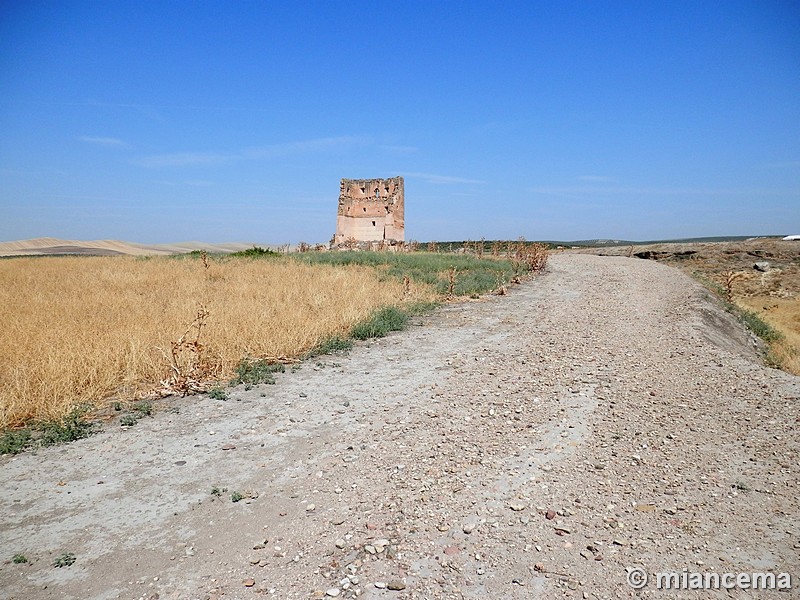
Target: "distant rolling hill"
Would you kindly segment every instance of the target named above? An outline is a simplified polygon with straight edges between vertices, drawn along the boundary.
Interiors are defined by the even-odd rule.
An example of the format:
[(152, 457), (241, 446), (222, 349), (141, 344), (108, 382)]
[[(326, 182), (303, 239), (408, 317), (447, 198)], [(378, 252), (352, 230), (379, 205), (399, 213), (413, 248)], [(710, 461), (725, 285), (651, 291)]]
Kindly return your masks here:
[(0, 257), (19, 256), (63, 255), (94, 255), (105, 256), (120, 255), (149, 256), (179, 254), (203, 249), (212, 253), (229, 253), (247, 249), (253, 247), (253, 243), (237, 243), (211, 244), (193, 241), (170, 244), (154, 244), (150, 245), (114, 240), (98, 240), (92, 241), (66, 240), (48, 237), (6, 242), (0, 242)]

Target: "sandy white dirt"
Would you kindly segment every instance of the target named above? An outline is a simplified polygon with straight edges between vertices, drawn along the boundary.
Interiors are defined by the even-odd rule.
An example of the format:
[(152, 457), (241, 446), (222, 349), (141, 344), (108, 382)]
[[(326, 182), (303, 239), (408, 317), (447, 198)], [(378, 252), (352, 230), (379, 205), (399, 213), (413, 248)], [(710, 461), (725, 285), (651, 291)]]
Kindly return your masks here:
[[(679, 271), (648, 260), (561, 254), (552, 257), (547, 274), (512, 289), (510, 295), (448, 306), (418, 320), (408, 330), (355, 348), (347, 355), (322, 357), (278, 378), (278, 384), (232, 389), (228, 401), (198, 397), (169, 399), (156, 415), (126, 430), (113, 422), (96, 435), (73, 444), (0, 459), (0, 599), (225, 599), (274, 598), (465, 599), (674, 597), (741, 597), (747, 592), (634, 590), (626, 583), (626, 568), (639, 566), (648, 572), (789, 572), (795, 591), (759, 592), (759, 597), (792, 598), (800, 587), (800, 400), (800, 378), (761, 366), (753, 338), (709, 299), (706, 291)], [(52, 561), (67, 551), (76, 555), (74, 565), (55, 569)], [(19, 552), (31, 562), (15, 565), (9, 559)], [(231, 502), (234, 490), (252, 498)], [(211, 489), (228, 489), (218, 498)]]

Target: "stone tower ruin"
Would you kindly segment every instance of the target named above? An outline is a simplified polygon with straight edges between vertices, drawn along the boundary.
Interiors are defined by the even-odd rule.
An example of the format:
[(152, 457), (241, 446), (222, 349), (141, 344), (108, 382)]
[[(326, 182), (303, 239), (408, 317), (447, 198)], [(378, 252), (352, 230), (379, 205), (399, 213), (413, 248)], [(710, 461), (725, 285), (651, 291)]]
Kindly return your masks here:
[(343, 244), (351, 239), (360, 242), (368, 242), (385, 241), (390, 243), (404, 241), (404, 181), (402, 176), (385, 179), (341, 180), (336, 233), (333, 242), (335, 246)]

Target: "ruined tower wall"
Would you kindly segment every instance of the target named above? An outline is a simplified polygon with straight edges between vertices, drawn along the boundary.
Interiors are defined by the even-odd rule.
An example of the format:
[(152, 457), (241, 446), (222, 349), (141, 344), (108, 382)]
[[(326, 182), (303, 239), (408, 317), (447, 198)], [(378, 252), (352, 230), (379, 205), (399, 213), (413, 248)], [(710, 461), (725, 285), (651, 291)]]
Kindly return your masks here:
[(334, 237), (334, 244), (339, 245), (352, 238), (358, 241), (404, 241), (404, 181), (402, 177), (395, 177), (386, 179), (341, 180), (336, 233)]

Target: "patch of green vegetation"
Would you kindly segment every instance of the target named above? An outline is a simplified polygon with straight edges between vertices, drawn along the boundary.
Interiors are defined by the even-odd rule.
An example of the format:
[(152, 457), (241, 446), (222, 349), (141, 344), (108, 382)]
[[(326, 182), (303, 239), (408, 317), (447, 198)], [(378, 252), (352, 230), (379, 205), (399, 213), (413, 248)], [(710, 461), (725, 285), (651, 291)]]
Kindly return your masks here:
[(767, 342), (775, 342), (783, 339), (783, 335), (767, 323), (762, 320), (756, 313), (736, 307), (739, 317), (745, 325), (759, 337)]
[(217, 386), (212, 388), (208, 392), (208, 397), (212, 399), (221, 400), (228, 400), (228, 395), (222, 387)]
[(52, 564), (53, 567), (60, 568), (73, 565), (76, 561), (76, 557), (73, 553), (65, 552), (56, 559)]
[(351, 349), (353, 345), (352, 339), (364, 340), (372, 338), (383, 337), (392, 331), (398, 331), (405, 328), (410, 317), (428, 312), (440, 305), (435, 302), (426, 302), (425, 301), (407, 304), (400, 307), (386, 307), (375, 312), (369, 319), (355, 325), (349, 333), (349, 337), (333, 336), (325, 339), (303, 356), (306, 360), (324, 354), (333, 354)]
[[(498, 274), (503, 279), (507, 281), (514, 276), (512, 268), (512, 273), (499, 273), (484, 269), (476, 269), (462, 273), (458, 271), (455, 275), (455, 283), (453, 287), (453, 295), (457, 296), (476, 297), (483, 293), (495, 289), (497, 286)], [(437, 293), (444, 295), (449, 293), (450, 283), (448, 280), (439, 280), (436, 285), (436, 289)]]
[(120, 425), (128, 427), (133, 426), (139, 421), (138, 417), (134, 414), (124, 414), (120, 419)]
[(246, 250), (232, 253), (228, 256), (237, 258), (242, 257), (256, 258), (273, 257), (281, 256), (279, 253), (269, 249), (265, 249), (258, 246), (254, 246)]
[(143, 400), (136, 402), (133, 406), (133, 410), (137, 412), (143, 416), (152, 416), (153, 411), (153, 407), (152, 402)]
[(330, 354), (347, 351), (352, 348), (353, 344), (351, 340), (337, 335), (334, 335), (323, 340), (308, 352), (306, 353), (305, 357), (306, 359), (325, 354)]
[(231, 495), (231, 502), (236, 503), (244, 499), (245, 497), (243, 494), (237, 491), (234, 491)]
[(389, 306), (378, 310), (367, 320), (357, 324), (351, 329), (351, 335), (354, 339), (363, 340), (373, 338), (383, 337), (392, 331), (399, 331), (405, 328), (409, 319), (409, 315), (401, 309), (393, 306)]
[(12, 558), (12, 562), (15, 564), (23, 564), (28, 563), (28, 560), (25, 555), (21, 554), (15, 554)]
[(274, 373), (286, 371), (284, 365), (280, 363), (270, 363), (265, 360), (252, 360), (244, 359), (236, 366), (236, 376), (230, 381), (231, 385), (246, 384), (250, 385), (265, 384), (275, 384)]
[(30, 428), (15, 430), (6, 430), (0, 438), (0, 454), (17, 454), (27, 448), (32, 442), (32, 434)]
[(39, 430), (41, 434), (38, 439), (39, 445), (46, 446), (70, 442), (90, 436), (94, 430), (94, 424), (85, 420), (85, 416), (89, 411), (89, 407), (84, 405), (76, 407), (61, 419), (57, 420), (38, 423), (35, 428)]
[(421, 315), (429, 312), (440, 306), (439, 302), (418, 301), (413, 303), (403, 305), (403, 310), (409, 314), (409, 316)]
[(386, 276), (400, 280), (406, 277), (415, 282), (430, 285), (442, 294), (448, 291), (450, 270), (454, 268), (457, 272), (454, 293), (459, 296), (468, 296), (485, 293), (494, 290), (498, 280), (510, 281), (515, 273), (512, 261), (502, 258), (486, 257), (480, 258), (472, 255), (422, 252), (414, 252), (336, 251), (326, 252), (296, 253), (289, 255), (292, 259), (312, 264), (349, 265), (359, 265), (377, 268)]
[(226, 492), (227, 492), (227, 488), (220, 488), (217, 486), (213, 486), (211, 490), (211, 495), (217, 498), (221, 498), (222, 494)]
[(133, 403), (130, 407), (129, 412), (120, 418), (120, 424), (123, 426), (134, 426), (139, 420), (145, 416), (152, 416), (153, 412), (153, 407), (152, 402), (144, 400)]
[(88, 405), (82, 405), (75, 408), (62, 418), (50, 421), (37, 421), (25, 428), (5, 431), (0, 438), (0, 454), (17, 454), (29, 448), (36, 446), (42, 447), (71, 442), (79, 439), (86, 438), (94, 432), (94, 424), (85, 420), (85, 416), (89, 411)]
[(191, 250), (193, 251), (182, 253), (169, 255), (169, 258), (174, 259), (180, 260), (189, 259), (197, 259), (202, 260), (203, 256), (206, 256), (206, 258), (218, 258), (224, 255), (220, 253), (216, 253), (208, 252), (204, 250)]

